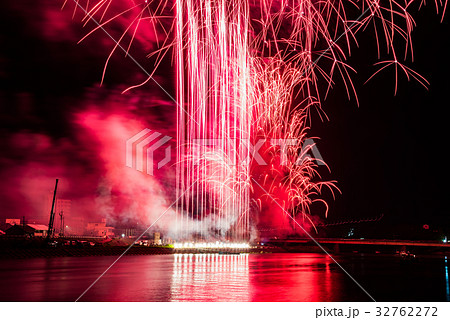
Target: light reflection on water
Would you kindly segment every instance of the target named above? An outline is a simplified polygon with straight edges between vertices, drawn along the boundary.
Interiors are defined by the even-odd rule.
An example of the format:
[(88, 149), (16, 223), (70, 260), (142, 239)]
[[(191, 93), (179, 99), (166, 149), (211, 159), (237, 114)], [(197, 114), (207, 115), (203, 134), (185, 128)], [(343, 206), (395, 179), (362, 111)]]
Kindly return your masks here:
[[(322, 254), (291, 253), (289, 254), (256, 254), (232, 255), (210, 254), (192, 254), (133, 256), (124, 256), (84, 295), (81, 301), (370, 301), (363, 292), (334, 262), (330, 257)], [(336, 256), (340, 264), (378, 301), (443, 301), (450, 300), (449, 274), (447, 261), (444, 257), (420, 258), (411, 261), (404, 261), (397, 256), (361, 255)], [(106, 270), (117, 257), (69, 257), (42, 259), (14, 260), (0, 260), (0, 301), (74, 301)]]
[(249, 301), (250, 299), (248, 254), (234, 255), (210, 254), (175, 254), (173, 262), (173, 272), (171, 290), (172, 301)]
[(448, 265), (447, 256), (445, 256), (445, 270), (446, 288), (446, 295), (447, 301), (450, 301), (450, 289), (449, 278)]

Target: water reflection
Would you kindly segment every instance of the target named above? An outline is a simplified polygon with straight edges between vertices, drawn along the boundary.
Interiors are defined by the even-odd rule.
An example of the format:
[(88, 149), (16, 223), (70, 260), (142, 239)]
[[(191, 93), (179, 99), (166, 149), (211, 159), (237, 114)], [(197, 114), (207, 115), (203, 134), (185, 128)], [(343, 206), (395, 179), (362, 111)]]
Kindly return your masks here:
[(171, 301), (336, 301), (343, 297), (341, 290), (345, 289), (345, 285), (342, 273), (336, 271), (333, 265), (333, 261), (327, 256), (314, 254), (292, 255), (231, 255), (209, 254), (178, 254), (173, 256), (173, 272), (171, 286)]
[(175, 254), (173, 257), (173, 271), (171, 289), (171, 293), (172, 301), (249, 301), (250, 299), (248, 254), (234, 255), (210, 254)]
[(449, 276), (448, 267), (447, 256), (445, 256), (445, 269), (446, 287), (446, 295), (447, 301), (450, 301), (450, 293)]
[(342, 296), (342, 290), (344, 290), (343, 276), (333, 265), (333, 261), (327, 256), (315, 254), (303, 254), (301, 255), (265, 255), (250, 261), (252, 297), (252, 301), (334, 301), (339, 300)]
[[(258, 254), (242, 255), (190, 254), (142, 256), (124, 256), (84, 295), (81, 301), (370, 301), (365, 294), (337, 265), (330, 257), (320, 254)], [(0, 261), (0, 301), (73, 301), (91, 285), (111, 264), (118, 257), (70, 257), (45, 259), (11, 260)], [(350, 255), (338, 257), (339, 263), (372, 295), (379, 301), (443, 301), (450, 300), (450, 292), (448, 258), (423, 258), (405, 262), (396, 256), (368, 256)]]

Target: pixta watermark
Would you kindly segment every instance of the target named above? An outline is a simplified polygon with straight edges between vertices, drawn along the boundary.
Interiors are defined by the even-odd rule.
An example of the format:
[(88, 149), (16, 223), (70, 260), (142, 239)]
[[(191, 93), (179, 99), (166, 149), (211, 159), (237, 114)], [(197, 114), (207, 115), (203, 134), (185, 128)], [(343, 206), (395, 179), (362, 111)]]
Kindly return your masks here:
[[(199, 164), (203, 161), (215, 161), (224, 163), (228, 166), (243, 165), (249, 165), (252, 160), (258, 165), (263, 166), (269, 165), (266, 154), (267, 149), (277, 150), (280, 160), (280, 166), (297, 165), (301, 165), (306, 160), (316, 162), (317, 165), (326, 165), (313, 138), (303, 140), (293, 139), (264, 139), (260, 138), (253, 142), (248, 139), (227, 139), (224, 143), (224, 139), (192, 139), (192, 141), (185, 143), (184, 148), (189, 159)], [(171, 142), (173, 138), (156, 131), (146, 128), (130, 138), (126, 140), (126, 166), (132, 168), (149, 175), (154, 175), (155, 167), (157, 171), (172, 161)]]

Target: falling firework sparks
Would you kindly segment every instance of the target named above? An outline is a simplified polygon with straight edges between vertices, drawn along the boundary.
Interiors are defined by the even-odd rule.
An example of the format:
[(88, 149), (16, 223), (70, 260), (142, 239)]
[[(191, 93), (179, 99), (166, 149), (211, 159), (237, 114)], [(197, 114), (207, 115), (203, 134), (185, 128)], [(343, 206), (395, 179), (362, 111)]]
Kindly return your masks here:
[[(247, 236), (249, 212), (249, 168), (243, 161), (248, 152), (245, 143), (251, 132), (252, 113), (251, 76), (248, 30), (249, 10), (246, 2), (240, 2), (231, 7), (226, 1), (186, 1), (177, 3), (177, 20), (176, 51), (178, 67), (177, 72), (177, 100), (180, 106), (178, 113), (178, 144), (179, 152), (177, 182), (179, 192), (185, 195), (179, 209), (181, 213), (181, 225), (188, 219), (200, 221), (200, 230), (193, 230), (199, 238), (204, 238), (211, 233), (221, 238), (225, 237), (224, 230), (232, 232), (231, 239), (241, 239)], [(194, 183), (193, 191), (183, 192)], [(204, 226), (203, 221), (209, 221)]]
[[(346, 62), (358, 31), (373, 28), (379, 56), (383, 45), (391, 58), (376, 64), (380, 67), (373, 76), (392, 66), (395, 73), (395, 93), (400, 72), (426, 86), (429, 82), (399, 61), (408, 57), (413, 58), (412, 33), (415, 23), (408, 10), (415, 1), (369, 0), (353, 2), (337, 1), (285, 0), (276, 1), (262, 0), (195, 0), (131, 2), (128, 7), (109, 0), (76, 2), (75, 10), (83, 7), (85, 24), (92, 20), (100, 22), (87, 36), (120, 20), (126, 20), (125, 28), (109, 56), (104, 71), (103, 78), (109, 61), (117, 48), (125, 48), (127, 54), (139, 32), (150, 34), (158, 47), (149, 55), (155, 60), (155, 71), (168, 51), (172, 53), (176, 71), (177, 133), (177, 158), (176, 175), (177, 197), (181, 196), (177, 219), (180, 240), (194, 238), (198, 240), (219, 239), (247, 240), (250, 236), (252, 203), (256, 203), (259, 210), (270, 207), (275, 200), (295, 218), (306, 219), (313, 225), (310, 215), (310, 206), (315, 202), (323, 203), (327, 215), (329, 205), (320, 197), (324, 189), (337, 190), (334, 181), (321, 181), (317, 166), (318, 159), (306, 156), (309, 149), (302, 148), (308, 133), (308, 120), (312, 109), (325, 116), (320, 103), (338, 79), (343, 82), (348, 96), (357, 98), (351, 77), (353, 70)], [(252, 158), (255, 144), (268, 166), (262, 166)], [(436, 1), (436, 9), (444, 14), (447, 2)], [(395, 44), (399, 39), (405, 43), (404, 53), (399, 52)], [(349, 18), (351, 12), (360, 11), (356, 20)], [(252, 179), (263, 188), (264, 192), (257, 191)], [(146, 84), (153, 77), (151, 72), (145, 81), (137, 86)], [(319, 83), (326, 83), (326, 91), (319, 90)], [(267, 141), (280, 141), (275, 145)]]

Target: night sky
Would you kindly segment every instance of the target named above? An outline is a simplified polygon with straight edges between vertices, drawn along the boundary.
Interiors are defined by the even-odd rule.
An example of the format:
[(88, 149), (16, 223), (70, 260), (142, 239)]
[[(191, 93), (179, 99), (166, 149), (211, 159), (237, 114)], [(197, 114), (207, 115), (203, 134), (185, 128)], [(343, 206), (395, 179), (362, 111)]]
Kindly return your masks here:
[[(130, 94), (120, 95), (121, 90), (145, 79), (136, 66), (121, 54), (114, 55), (103, 86), (99, 87), (105, 61), (113, 44), (100, 32), (81, 44), (75, 44), (90, 29), (82, 29), (79, 16), (71, 20), (71, 8), (59, 11), (59, 1), (22, 1), (18, 3), (2, 1), (0, 7), (2, 14), (0, 44), (0, 218), (27, 216), (39, 220), (45, 219), (44, 211), (39, 209), (42, 189), (50, 192), (57, 174), (62, 180), (61, 197), (74, 200), (74, 213), (82, 214), (107, 191), (109, 205), (122, 212), (129, 211), (131, 201), (118, 205), (114, 199), (123, 195), (114, 177), (107, 177), (108, 164), (96, 153), (102, 141), (88, 138), (79, 131), (94, 126), (108, 136), (111, 129), (102, 121), (118, 115), (131, 118), (143, 127), (152, 126), (169, 135), (175, 134), (174, 121), (175, 106), (152, 82)], [(441, 24), (432, 3), (418, 11), (411, 10), (418, 26), (413, 33), (414, 61), (406, 63), (430, 82), (428, 90), (415, 81), (408, 82), (403, 74), (399, 76), (398, 94), (394, 96), (394, 71), (390, 67), (364, 85), (364, 83), (377, 69), (372, 65), (376, 61), (376, 49), (370, 31), (359, 35), (359, 48), (354, 47), (349, 62), (357, 71), (353, 78), (359, 100), (359, 107), (353, 97), (349, 102), (341, 83), (337, 84), (322, 105), (330, 120), (322, 122), (317, 114), (313, 114), (311, 136), (319, 136), (318, 149), (332, 172), (321, 171), (326, 179), (337, 180), (342, 194), (330, 201), (329, 221), (385, 215), (386, 222), (394, 224), (428, 224), (442, 227), (449, 223), (448, 197), (449, 166), (447, 162), (448, 134), (448, 92), (450, 88), (450, 31), (447, 16)], [(151, 61), (144, 56), (154, 44), (138, 39), (132, 51), (133, 56), (151, 70)], [(167, 62), (155, 77), (170, 92), (174, 91), (171, 65)], [(87, 113), (93, 117), (89, 125), (76, 119)], [(132, 189), (125, 197), (137, 191)], [(101, 185), (106, 179), (108, 187)]]
[(355, 79), (360, 105), (356, 106), (354, 101), (348, 102), (342, 89), (336, 88), (324, 105), (331, 121), (323, 123), (316, 121), (311, 132), (321, 137), (320, 148), (323, 156), (331, 166), (333, 178), (337, 179), (342, 193), (332, 205), (333, 215), (340, 218), (351, 217), (372, 217), (382, 214), (400, 223), (447, 224), (450, 218), (447, 202), (449, 189), (447, 183), (449, 176), (449, 168), (447, 162), (448, 134), (448, 97), (450, 64), (448, 60), (450, 53), (450, 30), (447, 18), (440, 24), (432, 7), (428, 6), (413, 14), (418, 26), (413, 34), (415, 60), (408, 65), (427, 79), (430, 83), (428, 91), (415, 81), (407, 82), (406, 76), (400, 75), (398, 94), (394, 96), (394, 77), (393, 68), (363, 85), (376, 68), (367, 64), (367, 60), (374, 60), (376, 50), (370, 40), (360, 42), (360, 48), (354, 51), (354, 55), (350, 60), (359, 72)]

